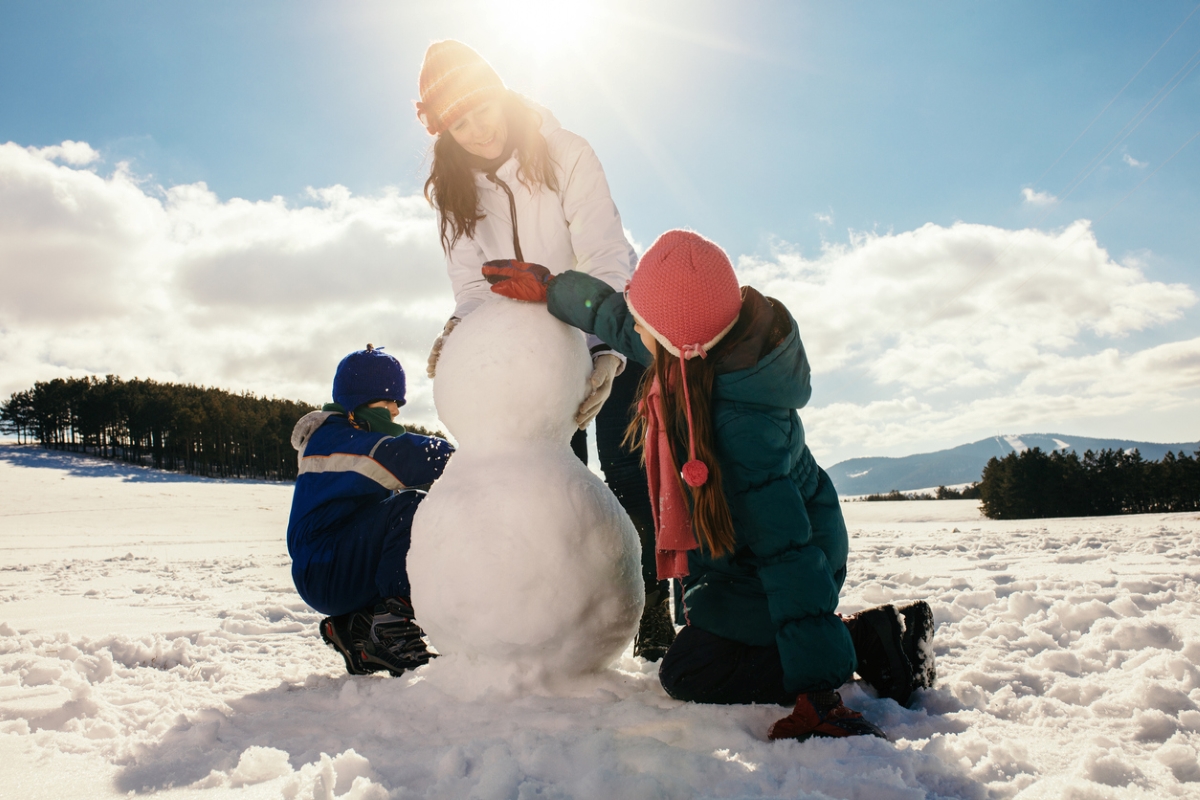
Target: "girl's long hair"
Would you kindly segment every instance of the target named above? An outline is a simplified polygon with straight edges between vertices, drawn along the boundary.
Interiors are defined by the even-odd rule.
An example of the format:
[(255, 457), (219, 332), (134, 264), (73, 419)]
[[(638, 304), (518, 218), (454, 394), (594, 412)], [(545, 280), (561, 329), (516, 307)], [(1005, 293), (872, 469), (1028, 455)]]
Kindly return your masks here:
[[(479, 161), (460, 146), (448, 130), (438, 135), (432, 147), (433, 154), (430, 174), (424, 186), (424, 196), (438, 212), (441, 244), (447, 253), (461, 237), (474, 237), (477, 222), (485, 216), (478, 209), (478, 196), (473, 171)], [(513, 145), (519, 163), (518, 180), (531, 191), (542, 185), (557, 193), (559, 185), (546, 141), (539, 131), (537, 113), (525, 105), (517, 94), (506, 89), (500, 100), (506, 121), (507, 135), (506, 147)]]
[[(691, 401), (696, 457), (708, 466), (708, 480), (699, 487), (691, 488), (693, 529), (699, 543), (715, 559), (735, 551), (735, 532), (727, 500), (722, 485), (722, 469), (716, 453), (711, 397), (715, 373), (711, 357), (690, 359), (685, 372)], [(655, 340), (654, 362), (651, 368), (646, 370), (639, 386), (637, 407), (639, 411), (627, 428), (623, 444), (630, 449), (643, 446), (646, 433), (647, 419), (643, 410), (653, 382), (657, 378), (661, 388), (662, 422), (672, 446), (667, 449), (675, 477), (684, 486), (675, 452), (676, 446), (685, 452), (689, 439), (684, 395), (681, 382), (680, 359), (669, 353)]]

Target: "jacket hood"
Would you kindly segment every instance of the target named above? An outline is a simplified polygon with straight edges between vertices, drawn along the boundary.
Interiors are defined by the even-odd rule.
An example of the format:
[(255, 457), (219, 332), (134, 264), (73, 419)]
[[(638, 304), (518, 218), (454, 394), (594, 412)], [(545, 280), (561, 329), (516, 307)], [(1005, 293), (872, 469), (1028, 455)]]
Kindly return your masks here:
[(522, 98), (522, 101), (525, 106), (539, 115), (541, 119), (541, 124), (539, 131), (544, 138), (548, 138), (555, 132), (561, 129), (561, 125), (557, 119), (549, 109), (526, 98)]
[[(714, 399), (796, 409), (804, 407), (811, 396), (811, 371), (795, 320), (779, 301), (766, 298), (749, 287), (745, 291), (744, 310), (762, 314), (764, 303), (776, 319), (776, 324), (785, 322), (787, 332), (775, 347), (758, 359), (732, 358), (733, 353), (718, 357), (713, 391)], [(749, 339), (746, 344), (761, 346), (772, 325), (760, 325), (756, 336)], [(744, 347), (739, 346), (737, 355), (744, 355)], [(725, 372), (730, 365), (736, 368)]]
[(338, 412), (322, 411), (313, 411), (305, 415), (298, 420), (293, 430), (290, 441), (292, 445), (302, 457), (304, 449), (312, 435), (331, 416)]

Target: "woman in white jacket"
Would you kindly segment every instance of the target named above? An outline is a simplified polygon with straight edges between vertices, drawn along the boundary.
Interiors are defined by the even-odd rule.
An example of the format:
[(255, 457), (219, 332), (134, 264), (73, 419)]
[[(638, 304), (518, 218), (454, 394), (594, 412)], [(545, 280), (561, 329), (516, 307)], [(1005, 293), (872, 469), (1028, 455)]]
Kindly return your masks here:
[[(436, 138), (425, 195), (438, 212), (440, 236), (456, 301), (455, 311), (431, 350), (427, 372), (433, 378), (442, 344), (459, 320), (492, 295), (480, 269), (488, 261), (509, 259), (540, 264), (555, 274), (571, 269), (588, 273), (620, 291), (631, 277), (637, 256), (625, 236), (599, 160), (584, 138), (563, 129), (549, 112), (507, 89), (493, 68), (470, 47), (452, 40), (433, 43), (426, 53), (419, 80), (418, 118)], [(581, 405), (576, 418), (580, 428), (571, 445), (586, 463), (586, 427), (595, 418), (598, 451), (606, 481), (628, 512), (641, 538), (647, 603), (635, 645), (635, 654), (657, 661), (674, 640), (665, 582), (656, 581), (653, 547), (653, 526), (645, 475), (638, 456), (621, 445), (643, 368), (624, 359), (595, 337), (588, 338), (593, 357), (592, 393)]]

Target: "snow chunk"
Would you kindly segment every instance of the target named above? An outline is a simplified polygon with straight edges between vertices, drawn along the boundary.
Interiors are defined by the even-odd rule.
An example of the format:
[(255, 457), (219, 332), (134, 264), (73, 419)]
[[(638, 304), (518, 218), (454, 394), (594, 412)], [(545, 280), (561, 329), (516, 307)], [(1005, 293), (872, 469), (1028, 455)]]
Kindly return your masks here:
[(1118, 753), (1104, 752), (1097, 752), (1089, 756), (1085, 761), (1085, 773), (1089, 779), (1102, 784), (1115, 787), (1127, 786), (1132, 783), (1140, 782), (1143, 777), (1143, 772)]
[(1170, 742), (1159, 749), (1155, 755), (1156, 759), (1170, 768), (1176, 779), (1182, 782), (1200, 782), (1200, 758), (1194, 748), (1183, 742), (1178, 743)]
[(252, 746), (243, 751), (235, 768), (229, 775), (229, 785), (234, 788), (256, 784), (292, 774), (293, 770), (289, 761), (288, 753), (271, 747)]

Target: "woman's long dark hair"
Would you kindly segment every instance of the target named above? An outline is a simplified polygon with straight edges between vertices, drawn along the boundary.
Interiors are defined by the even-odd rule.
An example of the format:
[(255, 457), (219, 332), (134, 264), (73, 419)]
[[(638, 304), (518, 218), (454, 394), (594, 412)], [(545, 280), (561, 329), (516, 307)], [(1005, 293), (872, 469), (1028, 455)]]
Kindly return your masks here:
[[(474, 237), (477, 222), (485, 216), (478, 209), (478, 197), (473, 170), (478, 168), (478, 158), (470, 154), (460, 146), (448, 130), (438, 135), (432, 147), (433, 156), (430, 174), (424, 186), (425, 197), (438, 212), (441, 244), (446, 253), (461, 237)], [(537, 113), (526, 106), (515, 92), (506, 89), (500, 101), (507, 125), (506, 149), (512, 145), (519, 161), (518, 180), (532, 191), (541, 185), (557, 193), (559, 186), (546, 140), (540, 133)]]
[[(696, 457), (708, 466), (708, 480), (699, 487), (691, 488), (693, 529), (698, 541), (711, 556), (718, 558), (735, 550), (735, 532), (727, 500), (723, 491), (721, 466), (716, 453), (711, 399), (715, 372), (712, 358), (696, 358), (688, 361), (686, 376), (691, 403)], [(655, 340), (654, 364), (645, 371), (638, 389), (638, 413), (627, 428), (624, 443), (626, 447), (642, 447), (645, 440), (647, 421), (644, 411), (646, 398), (656, 377), (661, 387), (662, 423), (673, 446), (667, 448), (673, 472), (681, 487), (686, 485), (681, 479), (675, 449), (685, 450), (689, 441), (687, 415), (681, 380), (680, 359), (669, 353)]]

